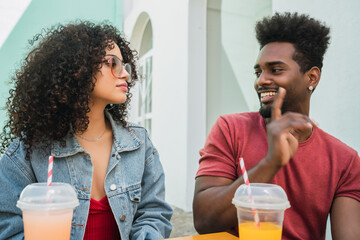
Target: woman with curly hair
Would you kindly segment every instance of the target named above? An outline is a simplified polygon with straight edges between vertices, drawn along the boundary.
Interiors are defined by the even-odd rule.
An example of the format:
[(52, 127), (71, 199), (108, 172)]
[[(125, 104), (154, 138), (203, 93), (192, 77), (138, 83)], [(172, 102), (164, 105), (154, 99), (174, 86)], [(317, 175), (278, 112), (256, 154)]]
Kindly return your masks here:
[(0, 239), (23, 239), (23, 225), (20, 209), (15, 206), (21, 192), (28, 184), (47, 181), (47, 166), (48, 156), (53, 156), (53, 181), (70, 183), (75, 189), (80, 203), (74, 210), (71, 233), (71, 239), (157, 239), (169, 237), (171, 229), (170, 219), (172, 214), (171, 208), (164, 200), (164, 175), (158, 153), (152, 144), (145, 129), (127, 122), (127, 110), (131, 96), (129, 91), (138, 78), (136, 71), (136, 52), (130, 49), (129, 44), (112, 25), (78, 22), (66, 25), (59, 25), (35, 36), (32, 42), (34, 46), (13, 79), (14, 85), (7, 103), (9, 118), (1, 135), (3, 155), (0, 162)]

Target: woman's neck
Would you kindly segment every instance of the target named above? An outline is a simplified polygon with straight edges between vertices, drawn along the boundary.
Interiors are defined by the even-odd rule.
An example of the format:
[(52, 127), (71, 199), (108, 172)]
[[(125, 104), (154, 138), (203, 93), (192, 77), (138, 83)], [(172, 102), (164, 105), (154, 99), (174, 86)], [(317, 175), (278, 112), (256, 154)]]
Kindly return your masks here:
[(102, 136), (105, 132), (110, 126), (107, 122), (104, 112), (104, 109), (100, 109), (92, 108), (90, 112), (87, 115), (89, 119), (89, 123), (87, 128), (85, 132), (77, 135), (80, 136), (80, 137), (91, 140), (97, 139)]

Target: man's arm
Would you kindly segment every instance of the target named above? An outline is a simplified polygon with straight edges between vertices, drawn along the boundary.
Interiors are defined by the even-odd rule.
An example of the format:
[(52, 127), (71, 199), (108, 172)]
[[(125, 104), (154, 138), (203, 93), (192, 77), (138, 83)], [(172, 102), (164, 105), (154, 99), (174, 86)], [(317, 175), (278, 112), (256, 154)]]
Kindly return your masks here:
[[(206, 176), (201, 176), (196, 179), (195, 187), (195, 191), (193, 203), (193, 212), (195, 229), (200, 233), (217, 232), (232, 228), (237, 221), (236, 208), (232, 203), (232, 199), (236, 190), (244, 181), (242, 176), (234, 181), (230, 179), (222, 177)], [(260, 163), (249, 171), (248, 172), (250, 182), (270, 182), (273, 177), (280, 167), (273, 165), (264, 158)]]
[(360, 233), (360, 202), (352, 198), (348, 197), (336, 197), (333, 203), (330, 215), (331, 224), (332, 240), (354, 240), (359, 239)]

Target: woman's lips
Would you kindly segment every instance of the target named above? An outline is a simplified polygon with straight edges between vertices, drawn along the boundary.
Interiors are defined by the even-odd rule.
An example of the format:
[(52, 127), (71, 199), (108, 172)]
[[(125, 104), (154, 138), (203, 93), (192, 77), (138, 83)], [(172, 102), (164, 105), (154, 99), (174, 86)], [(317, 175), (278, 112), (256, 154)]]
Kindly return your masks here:
[(128, 91), (128, 89), (127, 84), (122, 84), (115, 86), (126, 92)]

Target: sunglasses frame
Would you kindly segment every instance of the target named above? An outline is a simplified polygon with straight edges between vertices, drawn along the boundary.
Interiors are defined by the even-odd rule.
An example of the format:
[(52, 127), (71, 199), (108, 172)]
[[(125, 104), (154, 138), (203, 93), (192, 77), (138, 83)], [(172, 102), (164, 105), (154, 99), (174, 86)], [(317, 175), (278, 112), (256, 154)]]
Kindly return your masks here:
[[(126, 79), (127, 81), (130, 80), (131, 76), (131, 65), (129, 63), (125, 63), (122, 61), (116, 56), (112, 56), (108, 59), (103, 61), (105, 63), (107, 63), (111, 65), (111, 71), (112, 75), (116, 78), (121, 78), (121, 75), (120, 75), (124, 69), (129, 75), (130, 76)], [(117, 74), (114, 72), (113, 61), (115, 61), (115, 64), (120, 64), (120, 69)]]

